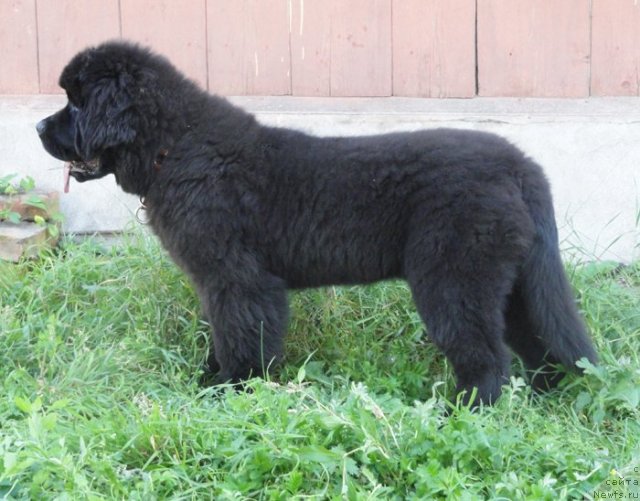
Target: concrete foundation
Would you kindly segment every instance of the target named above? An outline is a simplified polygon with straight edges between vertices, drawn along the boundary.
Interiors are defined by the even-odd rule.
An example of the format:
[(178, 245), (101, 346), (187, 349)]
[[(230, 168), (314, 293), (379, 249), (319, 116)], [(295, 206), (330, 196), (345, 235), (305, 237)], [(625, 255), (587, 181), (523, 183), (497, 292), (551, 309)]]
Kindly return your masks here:
[[(609, 259), (627, 262), (640, 256), (640, 98), (607, 98), (576, 100), (552, 99), (495, 99), (445, 100), (394, 98), (333, 98), (247, 97), (230, 99), (235, 103), (256, 114), (262, 122), (272, 125), (297, 128), (318, 135), (356, 135), (425, 128), (450, 127), (491, 131), (506, 137), (543, 165), (552, 185), (563, 248), (567, 256), (584, 260)], [(40, 190), (63, 190), (62, 162), (52, 159), (42, 149), (34, 127), (37, 121), (62, 107), (66, 101), (63, 96), (0, 96), (0, 176), (12, 173), (32, 176)], [(120, 191), (111, 177), (81, 185), (72, 181), (71, 192), (61, 196), (61, 207), (66, 218), (65, 231), (73, 233), (118, 232), (135, 223), (134, 213), (138, 205), (137, 199)]]

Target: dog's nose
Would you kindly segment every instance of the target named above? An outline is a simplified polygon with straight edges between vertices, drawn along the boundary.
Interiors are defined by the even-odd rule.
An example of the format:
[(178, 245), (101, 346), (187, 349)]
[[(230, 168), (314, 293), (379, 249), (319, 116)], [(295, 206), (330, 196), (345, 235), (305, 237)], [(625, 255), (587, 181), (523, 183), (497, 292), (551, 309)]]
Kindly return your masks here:
[(36, 124), (36, 128), (38, 135), (42, 135), (45, 132), (46, 128), (46, 119), (44, 119), (42, 120)]

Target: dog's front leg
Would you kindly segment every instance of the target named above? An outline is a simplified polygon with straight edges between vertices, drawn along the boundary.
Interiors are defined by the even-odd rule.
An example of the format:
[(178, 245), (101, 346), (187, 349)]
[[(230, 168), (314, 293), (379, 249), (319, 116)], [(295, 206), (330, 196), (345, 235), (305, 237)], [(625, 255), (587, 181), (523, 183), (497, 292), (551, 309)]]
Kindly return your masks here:
[(216, 382), (220, 383), (229, 382), (236, 383), (254, 376), (263, 376), (273, 364), (279, 361), (282, 356), (283, 341), (288, 319), (288, 303), (285, 285), (283, 281), (267, 273), (262, 273), (251, 282), (218, 284), (198, 287), (205, 314), (213, 330), (213, 352), (209, 356), (209, 370), (218, 372)]

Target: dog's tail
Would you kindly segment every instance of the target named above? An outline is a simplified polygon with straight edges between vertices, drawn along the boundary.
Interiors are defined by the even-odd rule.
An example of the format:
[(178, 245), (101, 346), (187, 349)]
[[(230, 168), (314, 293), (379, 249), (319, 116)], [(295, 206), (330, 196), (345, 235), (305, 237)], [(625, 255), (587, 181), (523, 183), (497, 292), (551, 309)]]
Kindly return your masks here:
[(575, 364), (580, 358), (585, 357), (593, 363), (597, 363), (597, 356), (587, 332), (578, 308), (560, 256), (558, 235), (550, 192), (546, 180), (542, 176), (543, 184), (538, 184), (535, 196), (531, 193), (526, 201), (535, 224), (535, 235), (534, 242), (522, 267), (518, 282), (521, 298), (525, 306), (529, 323), (534, 335), (548, 348), (549, 360), (556, 360), (572, 371), (578, 370)]

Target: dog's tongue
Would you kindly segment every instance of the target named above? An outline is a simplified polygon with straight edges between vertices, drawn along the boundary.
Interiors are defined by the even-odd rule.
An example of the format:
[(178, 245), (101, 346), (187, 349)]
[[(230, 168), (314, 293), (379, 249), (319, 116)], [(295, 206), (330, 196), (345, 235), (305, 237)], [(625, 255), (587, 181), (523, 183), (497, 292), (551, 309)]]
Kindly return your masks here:
[(70, 177), (71, 163), (67, 162), (64, 166), (64, 193), (69, 193), (70, 181)]

